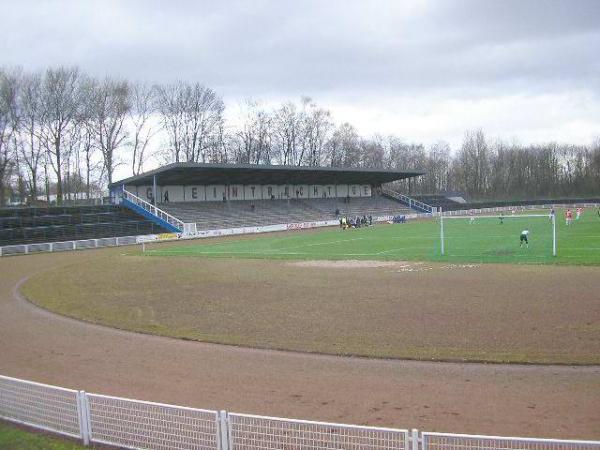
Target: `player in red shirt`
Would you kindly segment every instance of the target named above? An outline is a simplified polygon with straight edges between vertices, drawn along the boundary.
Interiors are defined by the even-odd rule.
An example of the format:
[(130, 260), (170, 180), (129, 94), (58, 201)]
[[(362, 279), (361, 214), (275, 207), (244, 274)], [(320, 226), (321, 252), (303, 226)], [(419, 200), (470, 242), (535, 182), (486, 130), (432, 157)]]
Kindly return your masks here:
[(569, 209), (568, 209), (565, 214), (566, 220), (566, 224), (567, 226), (571, 224), (572, 219), (572, 215), (573, 215), (571, 210)]

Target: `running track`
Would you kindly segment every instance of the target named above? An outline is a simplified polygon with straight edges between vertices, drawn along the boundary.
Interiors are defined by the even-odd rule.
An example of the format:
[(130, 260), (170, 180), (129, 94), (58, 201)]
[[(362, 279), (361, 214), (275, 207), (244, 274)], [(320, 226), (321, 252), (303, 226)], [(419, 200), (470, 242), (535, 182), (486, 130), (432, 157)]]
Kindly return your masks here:
[(414, 428), (429, 431), (565, 438), (600, 439), (600, 367), (580, 367), (467, 364), (377, 360), (315, 355), (222, 346), (137, 334), (89, 324), (55, 315), (32, 305), (18, 295), (18, 285), (30, 275), (53, 265), (76, 262), (91, 263), (99, 252), (120, 251), (111, 249), (58, 254), (0, 258), (0, 374), (99, 393), (212, 409), (348, 423)]

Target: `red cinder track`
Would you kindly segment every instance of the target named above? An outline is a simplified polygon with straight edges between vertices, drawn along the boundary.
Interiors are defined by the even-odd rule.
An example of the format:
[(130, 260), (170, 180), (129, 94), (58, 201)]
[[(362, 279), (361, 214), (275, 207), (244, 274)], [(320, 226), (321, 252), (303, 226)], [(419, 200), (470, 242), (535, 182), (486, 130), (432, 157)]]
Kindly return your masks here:
[(18, 294), (18, 285), (30, 275), (58, 264), (90, 263), (103, 252), (117, 252), (121, 249), (110, 249), (57, 254), (0, 258), (0, 374), (99, 393), (205, 408), (307, 419), (463, 433), (590, 439), (600, 439), (600, 367), (586, 367), (440, 363), (340, 357), (242, 348), (185, 341), (126, 332), (65, 318), (33, 306)]

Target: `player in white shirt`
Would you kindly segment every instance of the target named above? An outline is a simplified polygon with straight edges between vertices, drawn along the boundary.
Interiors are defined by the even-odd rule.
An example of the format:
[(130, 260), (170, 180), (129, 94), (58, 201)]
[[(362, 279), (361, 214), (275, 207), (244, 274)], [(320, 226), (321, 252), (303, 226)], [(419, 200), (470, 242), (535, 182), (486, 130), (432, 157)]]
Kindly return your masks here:
[(522, 247), (524, 243), (528, 249), (528, 237), (529, 231), (530, 230), (526, 229), (522, 231), (520, 235), (520, 247)]

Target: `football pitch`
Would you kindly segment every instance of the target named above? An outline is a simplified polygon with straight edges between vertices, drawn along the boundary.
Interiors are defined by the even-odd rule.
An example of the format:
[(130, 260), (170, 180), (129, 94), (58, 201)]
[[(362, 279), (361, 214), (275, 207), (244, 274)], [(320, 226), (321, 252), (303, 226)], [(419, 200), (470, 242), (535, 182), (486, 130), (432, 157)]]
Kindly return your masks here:
[[(343, 230), (339, 227), (305, 232), (293, 232), (231, 238), (190, 241), (173, 245), (149, 245), (145, 254), (157, 256), (189, 256), (312, 260), (400, 260), (452, 262), (600, 265), (600, 218), (595, 210), (590, 209), (568, 227), (564, 222), (564, 211), (558, 210), (556, 222), (557, 256), (552, 256), (552, 224), (549, 217), (525, 217), (508, 214), (502, 221), (497, 217), (475, 217), (474, 221), (467, 218), (444, 219), (445, 255), (440, 254), (440, 219), (417, 220), (402, 224), (377, 224), (371, 227)], [(520, 234), (525, 229), (529, 230), (529, 246), (520, 246)], [(526, 212), (530, 214), (547, 214), (548, 210)]]

